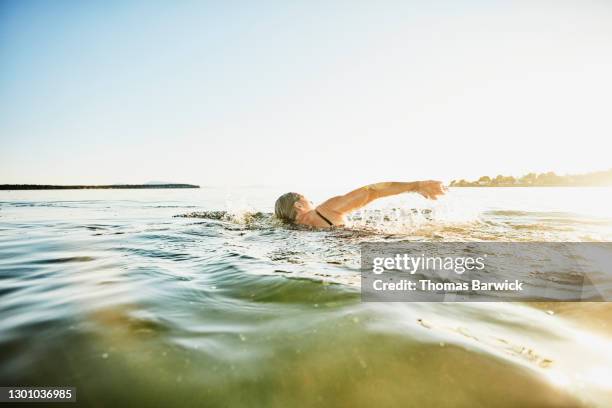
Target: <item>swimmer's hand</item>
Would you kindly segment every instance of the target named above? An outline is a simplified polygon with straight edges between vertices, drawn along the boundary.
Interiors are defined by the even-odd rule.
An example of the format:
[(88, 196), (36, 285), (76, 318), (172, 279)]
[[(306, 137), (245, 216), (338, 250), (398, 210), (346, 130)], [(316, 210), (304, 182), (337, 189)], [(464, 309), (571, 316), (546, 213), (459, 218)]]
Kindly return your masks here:
[(421, 181), (417, 182), (417, 187), (415, 191), (424, 197), (428, 199), (436, 200), (440, 196), (445, 194), (447, 190), (442, 184), (442, 182), (433, 180), (429, 180), (425, 181)]

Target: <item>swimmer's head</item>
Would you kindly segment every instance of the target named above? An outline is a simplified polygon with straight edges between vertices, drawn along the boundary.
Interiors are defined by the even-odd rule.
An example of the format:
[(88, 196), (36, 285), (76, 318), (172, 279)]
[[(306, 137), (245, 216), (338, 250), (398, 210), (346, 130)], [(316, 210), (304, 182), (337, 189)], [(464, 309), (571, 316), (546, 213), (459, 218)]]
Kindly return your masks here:
[(291, 223), (295, 222), (296, 218), (298, 214), (310, 211), (314, 208), (311, 202), (302, 195), (294, 192), (290, 192), (282, 195), (276, 200), (275, 207), (275, 216), (283, 221)]

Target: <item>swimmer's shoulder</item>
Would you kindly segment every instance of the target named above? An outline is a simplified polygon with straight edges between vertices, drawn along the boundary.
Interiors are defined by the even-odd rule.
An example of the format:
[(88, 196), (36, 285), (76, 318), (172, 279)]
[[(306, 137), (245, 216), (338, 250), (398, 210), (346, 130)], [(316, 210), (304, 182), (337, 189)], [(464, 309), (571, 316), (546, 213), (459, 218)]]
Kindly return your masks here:
[(334, 210), (324, 204), (317, 206), (315, 210), (315, 214), (318, 212), (317, 216), (320, 216), (320, 218), (323, 218), (324, 223), (328, 226), (330, 226), (327, 221), (328, 221), (332, 224), (331, 226), (339, 227), (344, 226), (346, 222), (344, 214)]

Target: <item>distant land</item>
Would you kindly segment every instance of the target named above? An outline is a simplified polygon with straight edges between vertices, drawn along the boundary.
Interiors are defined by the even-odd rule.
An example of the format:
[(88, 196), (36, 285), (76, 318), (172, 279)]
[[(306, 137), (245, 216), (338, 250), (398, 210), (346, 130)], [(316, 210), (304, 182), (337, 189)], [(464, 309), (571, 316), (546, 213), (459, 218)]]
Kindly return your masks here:
[(511, 176), (496, 175), (496, 177), (482, 176), (477, 181), (453, 180), (450, 184), (451, 187), (549, 187), (577, 187), (600, 186), (612, 186), (612, 169), (609, 170), (576, 175), (558, 175), (553, 172), (541, 173), (542, 174), (530, 173), (518, 178)]
[(49, 185), (27, 184), (6, 184), (0, 185), (0, 190), (59, 190), (82, 189), (165, 189), (188, 188), (201, 188), (198, 185), (173, 183), (162, 184), (154, 183), (148, 184), (124, 184), (102, 185)]

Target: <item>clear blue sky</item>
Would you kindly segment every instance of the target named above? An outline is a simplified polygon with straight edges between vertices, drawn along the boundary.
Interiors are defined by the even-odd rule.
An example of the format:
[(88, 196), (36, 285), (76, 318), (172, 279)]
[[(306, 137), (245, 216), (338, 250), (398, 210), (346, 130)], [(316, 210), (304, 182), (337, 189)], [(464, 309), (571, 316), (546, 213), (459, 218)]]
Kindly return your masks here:
[(607, 142), (612, 132), (609, 109), (612, 92), (612, 3), (601, 1), (547, 1), (502, 2), (488, 1), (361, 1), (191, 2), (157, 1), (4, 1), (0, 5), (0, 183), (106, 183), (163, 180), (217, 185), (276, 184), (316, 185), (357, 184), (393, 179), (439, 178), (445, 180), (501, 173), (518, 175), (530, 171), (582, 172), (611, 167)]

